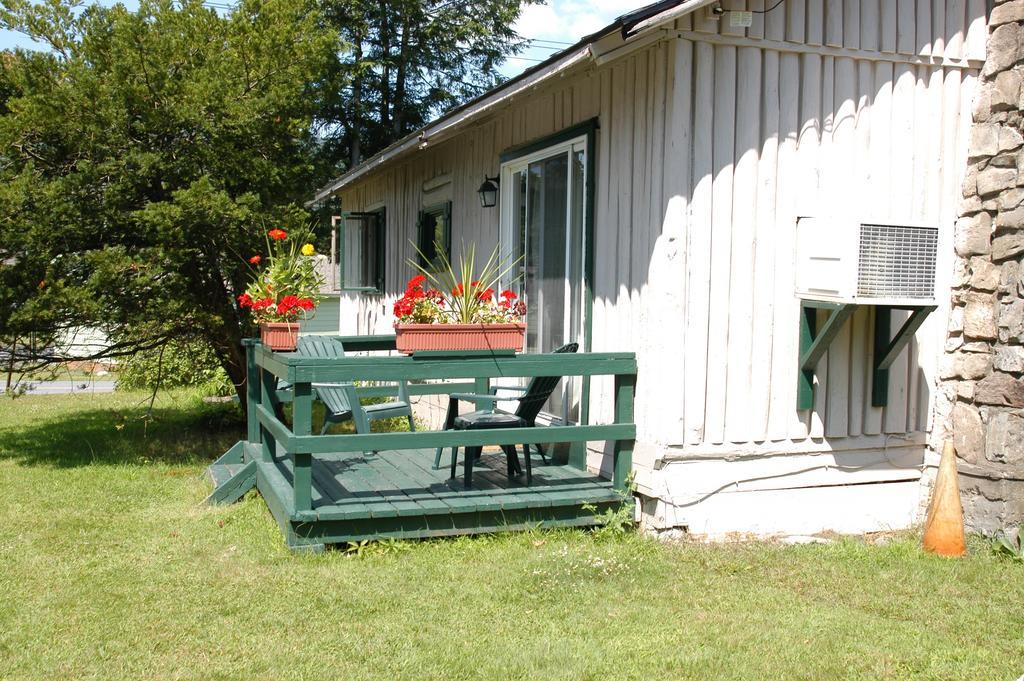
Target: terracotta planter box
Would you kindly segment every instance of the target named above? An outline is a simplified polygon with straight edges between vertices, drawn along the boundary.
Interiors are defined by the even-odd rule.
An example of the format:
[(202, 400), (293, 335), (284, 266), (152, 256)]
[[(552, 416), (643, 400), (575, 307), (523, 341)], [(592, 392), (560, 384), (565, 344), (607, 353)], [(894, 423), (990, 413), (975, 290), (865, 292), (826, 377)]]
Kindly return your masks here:
[(299, 322), (278, 322), (276, 323), (264, 323), (260, 324), (261, 336), (262, 343), (275, 351), (293, 351), (296, 349), (299, 335)]
[(472, 350), (489, 350), (493, 349), (523, 351), (526, 323), (480, 324), (431, 324), (395, 323), (396, 349), (405, 354), (421, 351)]

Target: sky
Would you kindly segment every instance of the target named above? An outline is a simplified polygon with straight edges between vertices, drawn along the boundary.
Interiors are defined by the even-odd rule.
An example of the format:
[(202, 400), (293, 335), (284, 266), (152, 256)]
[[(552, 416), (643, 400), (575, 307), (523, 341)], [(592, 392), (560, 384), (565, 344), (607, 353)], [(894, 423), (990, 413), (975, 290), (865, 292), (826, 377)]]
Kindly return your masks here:
[[(515, 26), (518, 33), (525, 38), (532, 40), (531, 47), (506, 63), (502, 69), (503, 75), (510, 77), (545, 59), (555, 52), (602, 28), (624, 13), (647, 4), (651, 0), (548, 0), (547, 4), (527, 6)], [(13, 32), (0, 30), (0, 50), (17, 46), (30, 48), (34, 45), (27, 37)], [(138, 6), (137, 0), (123, 0), (123, 4), (132, 9)], [(100, 4), (109, 5), (114, 4), (111, 0), (100, 0)], [(217, 0), (218, 5), (225, 0)]]
[(530, 5), (525, 8), (515, 27), (520, 36), (536, 41), (531, 47), (506, 63), (502, 69), (503, 75), (512, 76), (548, 57), (556, 51), (576, 42), (581, 38), (606, 26), (619, 16), (649, 3), (652, 0), (549, 0), (545, 5)]

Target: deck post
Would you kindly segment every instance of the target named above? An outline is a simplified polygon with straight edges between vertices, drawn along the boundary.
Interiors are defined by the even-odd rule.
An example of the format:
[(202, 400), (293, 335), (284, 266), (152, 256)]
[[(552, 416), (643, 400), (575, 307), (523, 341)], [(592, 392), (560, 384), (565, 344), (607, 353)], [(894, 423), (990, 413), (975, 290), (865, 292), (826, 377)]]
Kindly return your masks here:
[(260, 377), (255, 355), (255, 347), (259, 340), (254, 338), (245, 338), (242, 342), (245, 349), (246, 363), (247, 425), (247, 440), (251, 443), (260, 442), (260, 426), (256, 407), (260, 404)]
[[(615, 423), (632, 423), (634, 419), (634, 398), (636, 378), (636, 374), (616, 374), (614, 381), (614, 390), (615, 400), (614, 419)], [(634, 440), (623, 440), (619, 439), (614, 442), (613, 459), (613, 484), (616, 490), (626, 491), (632, 465), (632, 455)]]
[[(311, 470), (312, 456), (310, 452), (292, 451), (294, 500), (295, 512), (311, 510), (311, 501), (312, 485)], [(297, 436), (307, 436), (311, 434), (312, 426), (312, 387), (310, 382), (295, 382), (294, 387), (294, 394), (292, 406), (292, 431)]]

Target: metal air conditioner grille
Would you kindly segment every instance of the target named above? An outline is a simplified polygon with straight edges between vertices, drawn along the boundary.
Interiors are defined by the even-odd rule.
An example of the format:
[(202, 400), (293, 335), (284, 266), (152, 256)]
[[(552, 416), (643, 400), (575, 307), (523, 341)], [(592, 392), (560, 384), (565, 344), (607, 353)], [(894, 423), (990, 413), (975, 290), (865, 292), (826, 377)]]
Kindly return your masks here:
[(858, 271), (858, 295), (865, 297), (884, 298), (934, 298), (934, 292), (938, 234), (937, 228), (878, 224), (861, 224), (860, 229)]

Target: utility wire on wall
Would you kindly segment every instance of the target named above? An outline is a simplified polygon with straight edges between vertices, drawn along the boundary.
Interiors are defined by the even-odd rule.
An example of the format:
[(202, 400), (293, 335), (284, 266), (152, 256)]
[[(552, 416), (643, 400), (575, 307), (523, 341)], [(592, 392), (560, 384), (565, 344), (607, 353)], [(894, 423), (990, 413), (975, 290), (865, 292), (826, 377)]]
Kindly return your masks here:
[(721, 2), (714, 6), (718, 8), (717, 13), (721, 14), (733, 12), (748, 12), (752, 14), (767, 14), (779, 7), (786, 1), (784, 0), (777, 0), (772, 6), (762, 10), (746, 10), (726, 9), (721, 7)]
[(778, 0), (775, 4), (770, 7), (763, 10), (748, 10), (755, 14), (766, 14), (772, 11), (782, 5), (786, 0)]

